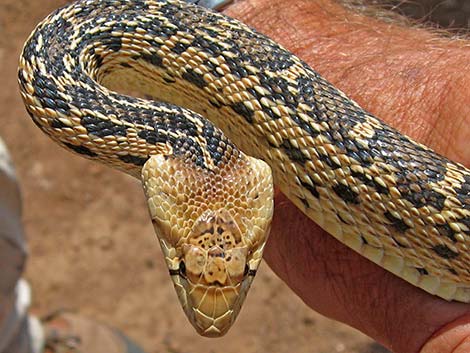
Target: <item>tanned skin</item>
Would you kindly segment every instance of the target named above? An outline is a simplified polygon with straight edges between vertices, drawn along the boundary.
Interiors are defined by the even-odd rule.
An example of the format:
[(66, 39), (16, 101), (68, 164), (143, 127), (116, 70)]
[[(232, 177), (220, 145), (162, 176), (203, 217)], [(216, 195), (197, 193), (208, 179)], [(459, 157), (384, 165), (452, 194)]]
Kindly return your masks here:
[[(384, 22), (346, 9), (333, 0), (238, 0), (223, 12), (239, 19), (274, 39), (293, 52), (364, 108), (407, 135), (455, 161), (470, 167), (470, 42), (445, 38), (431, 31)], [(445, 301), (428, 294), (385, 271), (347, 248), (323, 231), (292, 205), (281, 193), (277, 192), (274, 223), (265, 257), (270, 266), (310, 307), (327, 316), (355, 327), (395, 352), (402, 353), (470, 353), (470, 305)]]

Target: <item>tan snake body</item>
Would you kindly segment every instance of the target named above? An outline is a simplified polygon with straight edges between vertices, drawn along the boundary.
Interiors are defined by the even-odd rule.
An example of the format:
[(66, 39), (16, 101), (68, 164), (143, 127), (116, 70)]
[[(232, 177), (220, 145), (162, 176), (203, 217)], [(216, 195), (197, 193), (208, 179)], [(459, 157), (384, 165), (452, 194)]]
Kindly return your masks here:
[[(38, 127), (61, 145), (75, 152), (142, 178), (151, 214), (172, 278), (185, 311), (199, 333), (209, 336), (223, 335), (235, 319), (260, 261), (272, 214), (272, 180), (266, 163), (271, 167), (275, 182), (300, 210), (339, 240), (364, 256), (416, 286), (448, 300), (470, 302), (470, 173), (466, 168), (443, 157), (402, 135), (362, 109), (299, 59), (271, 40), (235, 20), (180, 1), (134, 0), (82, 0), (53, 13), (40, 24), (27, 41), (20, 59), (19, 84), (26, 107)], [(155, 100), (131, 97), (127, 93), (138, 92)], [(248, 157), (242, 151), (265, 162)]]

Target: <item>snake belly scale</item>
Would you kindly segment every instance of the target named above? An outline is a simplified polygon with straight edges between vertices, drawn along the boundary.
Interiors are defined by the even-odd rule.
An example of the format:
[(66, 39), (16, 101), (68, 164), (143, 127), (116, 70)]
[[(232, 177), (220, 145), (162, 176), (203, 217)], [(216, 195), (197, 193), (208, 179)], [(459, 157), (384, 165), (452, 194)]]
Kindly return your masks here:
[[(273, 180), (298, 208), (336, 238), (372, 261), (414, 285), (445, 299), (470, 302), (470, 173), (466, 168), (443, 157), (394, 130), (361, 108), (299, 59), (273, 41), (236, 20), (181, 1), (133, 0), (81, 0), (58, 10), (41, 22), (26, 42), (19, 64), (19, 86), (27, 109), (36, 125), (60, 145), (83, 156), (117, 168), (142, 180), (151, 215), (172, 279), (185, 312), (200, 334), (218, 337), (226, 332), (235, 319), (260, 262), (273, 211)], [(128, 92), (137, 92), (147, 99), (130, 96)]]

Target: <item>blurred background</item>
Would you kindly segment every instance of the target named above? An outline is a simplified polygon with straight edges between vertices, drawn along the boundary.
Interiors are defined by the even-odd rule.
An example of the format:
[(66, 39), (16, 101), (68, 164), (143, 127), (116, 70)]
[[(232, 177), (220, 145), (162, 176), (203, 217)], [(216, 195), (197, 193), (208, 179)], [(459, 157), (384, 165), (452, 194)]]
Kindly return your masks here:
[[(64, 4), (66, 0), (0, 0), (0, 133), (11, 150), (23, 190), (24, 206), (24, 222), (31, 252), (26, 275), (33, 288), (33, 306), (35, 311), (43, 314), (59, 308), (69, 308), (121, 329), (141, 344), (150, 353), (163, 352), (180, 353), (217, 352), (223, 349), (224, 353), (276, 352), (319, 353), (345, 352), (354, 353), (382, 353), (387, 351), (368, 338), (347, 326), (329, 320), (311, 311), (263, 264), (237, 322), (228, 335), (220, 339), (205, 339), (196, 335), (183, 313), (167, 274), (148, 214), (140, 182), (120, 173), (68, 153), (49, 141), (29, 120), (18, 93), (16, 79), (17, 62), (22, 45), (34, 26), (51, 11)], [(441, 26), (454, 28), (469, 27), (470, 2), (463, 0), (392, 1), (376, 0), (371, 3), (423, 20), (438, 21)]]
[(371, 0), (364, 1), (381, 6), (385, 8), (390, 9), (398, 13), (428, 24), (429, 25), (447, 29), (456, 32), (466, 32), (470, 27), (470, 1), (466, 0)]

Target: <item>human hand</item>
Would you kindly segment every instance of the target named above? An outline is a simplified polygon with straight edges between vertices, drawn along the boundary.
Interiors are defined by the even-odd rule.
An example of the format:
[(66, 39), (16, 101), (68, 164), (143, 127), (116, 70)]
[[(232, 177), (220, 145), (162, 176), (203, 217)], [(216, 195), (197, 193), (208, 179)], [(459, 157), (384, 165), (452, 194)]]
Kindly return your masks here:
[[(366, 109), (409, 136), (460, 163), (470, 166), (470, 149), (465, 147), (470, 136), (470, 51), (469, 42), (444, 39), (424, 30), (414, 29), (383, 22), (348, 11), (331, 0), (296, 0), (289, 2), (278, 0), (243, 0), (230, 5), (225, 13), (239, 19), (279, 42), (300, 57)], [(346, 323), (362, 331), (396, 352), (447, 353), (462, 353), (470, 351), (470, 306), (462, 303), (448, 302), (428, 294), (385, 271), (341, 244), (308, 219), (278, 191), (276, 198), (276, 208), (270, 240), (265, 252), (265, 258), (271, 267), (310, 307), (327, 316)]]

